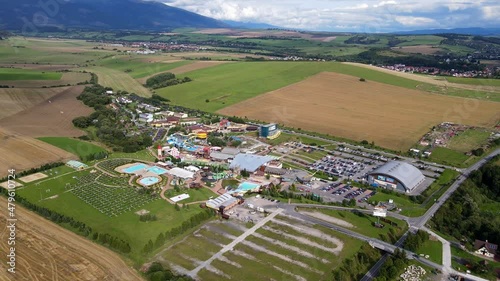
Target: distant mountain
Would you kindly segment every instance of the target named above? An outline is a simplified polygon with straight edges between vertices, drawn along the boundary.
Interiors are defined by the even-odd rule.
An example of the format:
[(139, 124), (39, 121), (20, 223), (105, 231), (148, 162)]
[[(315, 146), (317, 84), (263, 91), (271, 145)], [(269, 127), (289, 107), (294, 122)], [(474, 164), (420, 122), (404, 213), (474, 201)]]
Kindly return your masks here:
[(439, 34), (450, 33), (457, 34), (472, 35), (491, 36), (500, 35), (500, 28), (488, 28), (472, 27), (470, 28), (464, 28), (442, 29), (437, 29), (419, 30), (409, 31), (393, 32), (394, 34), (411, 35)]
[(224, 24), (225, 23), (231, 27), (235, 28), (252, 29), (261, 29), (276, 28), (280, 28), (280, 27), (264, 23), (243, 22), (227, 20), (223, 20)]
[[(0, 11), (0, 29), (28, 32), (44, 30), (54, 30), (72, 28), (97, 29), (110, 29), (115, 30), (119, 29), (136, 30), (159, 31), (182, 27), (207, 28), (228, 27), (225, 23), (208, 17), (153, 1), (135, 0), (66, 0), (50, 1), (16, 0), (14, 1), (3, 1)], [(44, 3), (52, 3), (52, 5), (44, 5)]]

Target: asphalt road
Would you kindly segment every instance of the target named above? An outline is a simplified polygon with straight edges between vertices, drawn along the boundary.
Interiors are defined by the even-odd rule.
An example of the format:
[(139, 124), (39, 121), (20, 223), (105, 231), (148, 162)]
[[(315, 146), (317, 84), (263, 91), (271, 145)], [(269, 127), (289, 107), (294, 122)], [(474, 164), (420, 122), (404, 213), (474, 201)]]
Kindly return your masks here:
[[(411, 230), (417, 230), (423, 228), (425, 225), (445, 202), (458, 188), (466, 179), (470, 173), (478, 169), (491, 159), (500, 153), (499, 148), (467, 169), (462, 170), (462, 174), (457, 179), (427, 211), (423, 216), (416, 218), (410, 218), (392, 212), (388, 212), (389, 216), (407, 221)], [(407, 231), (403, 236), (394, 246), (390, 244), (380, 240), (368, 237), (338, 226), (326, 222), (297, 212), (295, 211), (295, 207), (307, 207), (322, 208), (342, 210), (351, 210), (355, 208), (350, 208), (335, 206), (304, 204), (281, 205), (289, 214), (307, 221), (321, 225), (361, 240), (382, 245), (385, 250), (392, 252), (397, 248), (402, 245), (408, 234)], [(442, 271), (463, 275), (447, 267), (445, 268), (441, 265), (436, 264), (413, 253), (405, 250), (408, 256), (416, 259), (424, 264)], [(364, 281), (371, 281), (387, 258), (387, 253), (372, 267), (362, 279)], [(474, 276), (467, 275), (466, 277), (473, 280), (483, 280)], [(370, 212), (372, 211), (355, 209), (362, 212)]]

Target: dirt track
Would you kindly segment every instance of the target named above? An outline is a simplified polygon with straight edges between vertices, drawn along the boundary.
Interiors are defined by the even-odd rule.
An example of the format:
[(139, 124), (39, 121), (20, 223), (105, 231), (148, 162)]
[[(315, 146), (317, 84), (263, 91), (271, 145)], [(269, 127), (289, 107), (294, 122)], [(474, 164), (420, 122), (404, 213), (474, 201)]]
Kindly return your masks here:
[(77, 129), (73, 126), (72, 121), (76, 117), (89, 115), (93, 110), (75, 98), (83, 91), (84, 86), (75, 86), (66, 89), (66, 90), (35, 106), (19, 112), (17, 114), (4, 118), (0, 120), (0, 127), (4, 128), (10, 131), (24, 135), (33, 137), (56, 136), (61, 136), (74, 137), (84, 135), (83, 131)]
[(500, 103), (490, 102), (432, 94), (370, 81), (360, 83), (359, 78), (341, 74), (324, 72), (300, 82), (256, 97), (225, 108), (217, 112), (231, 116), (246, 116), (252, 119), (274, 122), (290, 126), (333, 135), (360, 141), (364, 140), (373, 141), (378, 145), (388, 148), (405, 151), (433, 126), (446, 121), (484, 127), (491, 127), (497, 124), (500, 117)]
[[(73, 280), (111, 280), (128, 281), (143, 280), (135, 270), (129, 266), (115, 253), (107, 249), (73, 233), (17, 205), (16, 210), (17, 223), (16, 228), (16, 275), (10, 275), (6, 270), (5, 255), (1, 256), (0, 280), (60, 281)], [(9, 233), (7, 227), (2, 227), (0, 234), (0, 248), (2, 253), (6, 253), (7, 247), (7, 240)], [(6, 212), (2, 211), (0, 217), (1, 224), (6, 226)], [(0, 205), (7, 207), (7, 200), (2, 196), (0, 200)]]

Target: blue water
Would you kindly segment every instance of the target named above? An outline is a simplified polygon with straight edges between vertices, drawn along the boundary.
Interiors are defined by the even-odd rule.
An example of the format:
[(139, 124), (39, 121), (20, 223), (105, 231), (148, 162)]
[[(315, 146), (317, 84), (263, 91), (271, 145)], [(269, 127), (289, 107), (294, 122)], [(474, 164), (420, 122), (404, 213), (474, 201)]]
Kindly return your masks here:
[(167, 173), (167, 170), (164, 169), (159, 167), (154, 166), (148, 169), (147, 170), (154, 173), (158, 175), (161, 175)]
[(146, 164), (144, 164), (140, 163), (142, 164), (137, 164), (129, 167), (123, 170), (126, 174), (127, 173), (131, 174), (148, 167)]
[(138, 181), (142, 184), (146, 186), (149, 186), (159, 182), (159, 179), (155, 177), (144, 177), (146, 178), (142, 178)]
[(259, 187), (259, 185), (254, 183), (244, 182), (239, 185), (237, 190), (247, 191), (250, 190), (254, 189), (258, 187)]

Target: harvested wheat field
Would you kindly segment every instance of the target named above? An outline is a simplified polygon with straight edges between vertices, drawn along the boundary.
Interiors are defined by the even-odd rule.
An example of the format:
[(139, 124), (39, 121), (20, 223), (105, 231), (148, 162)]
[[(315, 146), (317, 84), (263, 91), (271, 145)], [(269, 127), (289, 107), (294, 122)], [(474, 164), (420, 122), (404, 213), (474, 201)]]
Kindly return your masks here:
[[(115, 253), (67, 230), (29, 211), (18, 205), (16, 209), (16, 215), (18, 220), (16, 224), (16, 271), (15, 276), (7, 272), (7, 264), (2, 261), (1, 266), (0, 280), (36, 280), (40, 281), (51, 280), (121, 280), (126, 281), (143, 280), (134, 269), (129, 266)], [(3, 226), (0, 236), (3, 241), (7, 241), (9, 230)], [(7, 243), (0, 243), (1, 252), (6, 254), (8, 247)], [(6, 225), (5, 211), (0, 216), (0, 224)], [(2, 197), (0, 202), (3, 206), (7, 206), (7, 200)]]
[(365, 68), (374, 70), (386, 73), (400, 77), (409, 79), (438, 86), (445, 87), (449, 87), (468, 90), (482, 91), (486, 91), (496, 93), (500, 93), (500, 87), (480, 85), (472, 85), (453, 83), (449, 82), (441, 77), (435, 77), (428, 75), (422, 75), (410, 73), (391, 70), (371, 65), (364, 64), (360, 63), (344, 62), (344, 64), (347, 64)]
[(73, 119), (79, 116), (88, 116), (93, 110), (75, 98), (83, 91), (84, 86), (70, 87), (47, 100), (31, 108), (19, 112), (15, 114), (0, 120), (0, 127), (5, 128), (10, 131), (32, 137), (57, 136), (77, 137), (83, 135), (83, 131), (75, 128), (72, 123)]
[(0, 154), (2, 157), (2, 161), (0, 161), (0, 178), (1, 178), (7, 175), (7, 170), (13, 168), (18, 172), (32, 168), (38, 167), (44, 164), (61, 161), (63, 162), (72, 159), (78, 159), (78, 157), (68, 152), (46, 143), (32, 138), (19, 135), (4, 130), (0, 130)]
[(355, 140), (363, 140), (374, 141), (376, 145), (396, 150), (407, 150), (434, 125), (446, 121), (484, 127), (493, 127), (500, 118), (500, 103), (491, 102), (438, 95), (389, 85), (370, 81), (360, 83), (359, 78), (341, 74), (324, 72), (292, 85), (256, 97), (225, 108), (217, 112), (227, 115), (246, 116), (252, 119), (283, 123), (288, 126), (314, 131)]
[(43, 102), (59, 93), (63, 92), (69, 88), (61, 88), (39, 89), (29, 89), (7, 88), (2, 88), (0, 91), (0, 100), (2, 103), (2, 109), (0, 112), (0, 119), (9, 116), (13, 115), (19, 112), (30, 108), (35, 105)]

